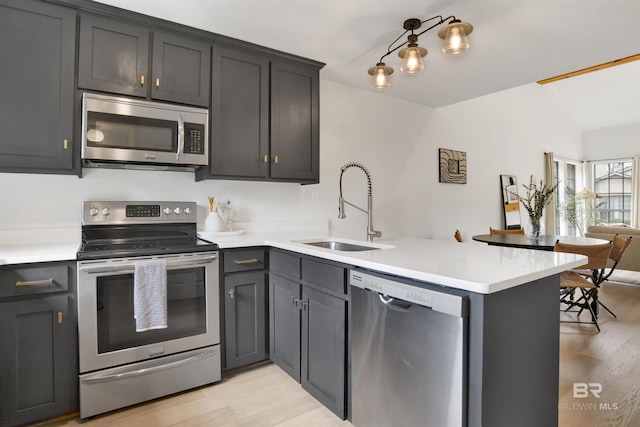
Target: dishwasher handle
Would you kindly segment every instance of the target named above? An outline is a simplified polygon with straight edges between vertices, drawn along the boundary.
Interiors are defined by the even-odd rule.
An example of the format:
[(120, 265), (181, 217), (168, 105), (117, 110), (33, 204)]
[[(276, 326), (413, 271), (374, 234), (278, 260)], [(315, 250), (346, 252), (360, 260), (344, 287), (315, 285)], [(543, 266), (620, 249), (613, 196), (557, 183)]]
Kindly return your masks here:
[(378, 296), (380, 300), (386, 307), (396, 311), (402, 312), (406, 312), (413, 307), (414, 304), (406, 301), (386, 296), (379, 293)]

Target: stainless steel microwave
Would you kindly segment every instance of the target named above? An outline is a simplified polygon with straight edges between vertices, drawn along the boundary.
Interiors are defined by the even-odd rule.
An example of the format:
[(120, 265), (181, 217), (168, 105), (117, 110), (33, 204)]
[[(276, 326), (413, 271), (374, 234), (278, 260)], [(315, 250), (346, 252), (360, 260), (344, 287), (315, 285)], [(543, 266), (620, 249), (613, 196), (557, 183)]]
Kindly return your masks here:
[(82, 100), (82, 159), (85, 166), (134, 168), (141, 169), (189, 169), (208, 164), (208, 127), (209, 115), (206, 109), (154, 102), (130, 98), (84, 93)]

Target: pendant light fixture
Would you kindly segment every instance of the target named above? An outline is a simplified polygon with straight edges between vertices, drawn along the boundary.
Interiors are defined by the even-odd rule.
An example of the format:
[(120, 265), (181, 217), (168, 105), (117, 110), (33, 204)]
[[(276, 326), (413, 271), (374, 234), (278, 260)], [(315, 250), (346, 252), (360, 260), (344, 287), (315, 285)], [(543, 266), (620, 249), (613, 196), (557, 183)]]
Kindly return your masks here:
[[(469, 47), (469, 42), (467, 37), (473, 30), (472, 25), (461, 21), (453, 16), (445, 18), (439, 15), (423, 21), (413, 18), (405, 20), (403, 26), (405, 31), (389, 45), (387, 52), (383, 55), (375, 66), (368, 69), (368, 74), (372, 76), (372, 88), (380, 90), (390, 87), (390, 77), (394, 70), (383, 62), (384, 58), (399, 49), (398, 56), (403, 59), (401, 70), (405, 75), (417, 75), (425, 69), (423, 59), (427, 54), (427, 50), (418, 45), (418, 37), (435, 27), (445, 24), (438, 32), (438, 36), (445, 41), (441, 51), (447, 56), (459, 56), (465, 53)], [(416, 32), (425, 22), (437, 20), (432, 26), (416, 34)], [(409, 32), (405, 42), (397, 43)]]
[(421, 20), (413, 18), (405, 21), (403, 25), (404, 29), (411, 32), (407, 39), (407, 47), (402, 49), (398, 52), (398, 56), (403, 59), (401, 70), (403, 73), (411, 75), (421, 73), (424, 68), (424, 61), (421, 59), (427, 55), (427, 50), (418, 46), (418, 36), (414, 34), (414, 30), (421, 26)]
[(444, 44), (442, 48), (443, 53), (448, 56), (458, 56), (466, 53), (469, 47), (469, 43), (467, 35), (471, 33), (473, 28), (470, 24), (461, 22), (460, 20), (454, 19), (446, 26), (438, 31), (438, 36), (444, 40)]

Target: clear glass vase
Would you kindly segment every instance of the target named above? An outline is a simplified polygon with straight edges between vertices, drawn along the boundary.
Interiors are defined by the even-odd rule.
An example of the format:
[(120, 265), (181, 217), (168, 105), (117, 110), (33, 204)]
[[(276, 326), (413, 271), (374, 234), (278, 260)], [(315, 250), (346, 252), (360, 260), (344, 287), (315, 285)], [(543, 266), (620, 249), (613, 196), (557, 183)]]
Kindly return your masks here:
[(545, 233), (545, 227), (542, 218), (535, 218), (529, 217), (528, 237), (533, 240), (540, 240), (544, 237)]

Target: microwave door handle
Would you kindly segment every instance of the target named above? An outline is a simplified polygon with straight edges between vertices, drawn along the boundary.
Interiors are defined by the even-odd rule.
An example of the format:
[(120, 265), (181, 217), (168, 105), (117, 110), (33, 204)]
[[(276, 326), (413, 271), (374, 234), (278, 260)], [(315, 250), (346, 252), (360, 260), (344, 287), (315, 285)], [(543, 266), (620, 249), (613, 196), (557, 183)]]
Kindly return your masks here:
[(181, 113), (178, 116), (178, 144), (176, 156), (176, 160), (180, 160), (181, 155), (184, 151), (184, 119)]

